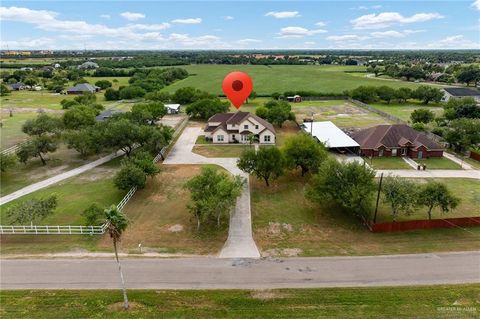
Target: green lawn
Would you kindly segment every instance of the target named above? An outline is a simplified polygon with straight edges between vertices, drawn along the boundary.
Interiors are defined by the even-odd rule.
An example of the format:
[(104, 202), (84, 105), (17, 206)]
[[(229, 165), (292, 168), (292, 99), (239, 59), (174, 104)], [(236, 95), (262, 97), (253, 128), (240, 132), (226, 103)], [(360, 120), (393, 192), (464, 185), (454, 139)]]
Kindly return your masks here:
[[(309, 177), (300, 178), (300, 172), (294, 174), (289, 174), (272, 183), (271, 187), (266, 187), (264, 182), (251, 177), (251, 203), (254, 238), (263, 256), (287, 255), (314, 256), (343, 255), (369, 255), (415, 253), (446, 251), (478, 250), (479, 245), (480, 227), (471, 227), (466, 231), (460, 228), (450, 229), (422, 230), (405, 232), (383, 233), (374, 234), (370, 232), (362, 225), (360, 221), (337, 207), (333, 206), (313, 204), (304, 197), (305, 184)], [(480, 193), (478, 186), (474, 189), (470, 189), (473, 184), (467, 184), (465, 180), (452, 183), (448, 181), (452, 190), (465, 181), (465, 188), (456, 188), (455, 193), (460, 195), (468, 190), (470, 200), (465, 200), (460, 208), (448, 216), (471, 215), (474, 204), (479, 208)], [(388, 210), (382, 208), (382, 214), (388, 214)], [(424, 208), (418, 213), (425, 216)], [(468, 198), (463, 194), (463, 199)]]
[(0, 139), (1, 137), (0, 149), (5, 149), (17, 144), (18, 143), (25, 140), (28, 136), (21, 131), (22, 125), (29, 119), (35, 118), (38, 114), (33, 112), (25, 113), (14, 113), (12, 117), (10, 117), (8, 112), (2, 112), (0, 115), (2, 126), (1, 124), (0, 131)]
[[(118, 161), (114, 161), (92, 169), (85, 173), (68, 179), (46, 188), (24, 196), (0, 207), (0, 223), (9, 225), (6, 215), (8, 208), (16, 204), (32, 198), (44, 198), (53, 194), (57, 194), (58, 205), (54, 213), (36, 224), (43, 225), (83, 225), (84, 221), (81, 213), (94, 202), (104, 207), (117, 204), (126, 193), (117, 189), (113, 183), (113, 177), (118, 167)], [(110, 252), (110, 247), (105, 245), (98, 247), (101, 236), (69, 235), (43, 235), (39, 236), (31, 235), (3, 235), (1, 239), (0, 254), (49, 253), (82, 250), (98, 250), (102, 248)]]
[[(462, 200), (457, 208), (446, 213), (442, 213), (440, 209), (435, 208), (432, 212), (432, 218), (447, 218), (480, 216), (480, 181), (478, 180), (465, 178), (440, 178), (434, 180), (445, 184), (453, 194)], [(408, 220), (415, 220), (428, 219), (427, 208), (423, 207), (420, 207), (413, 213), (409, 215), (402, 214), (397, 217), (397, 221)], [(388, 222), (392, 221), (390, 211), (391, 211), (387, 204), (383, 202), (383, 197), (380, 198), (382, 199), (378, 214), (377, 222)], [(412, 179), (412, 181), (421, 185), (428, 181), (425, 179)]]
[(369, 164), (372, 168), (377, 169), (412, 169), (412, 167), (407, 164), (401, 157), (376, 157), (372, 158), (364, 157), (365, 162)]
[(455, 169), (453, 170), (461, 169), (461, 166), (458, 164), (445, 157), (440, 158), (418, 159), (414, 159), (414, 161), (420, 164), (425, 164), (427, 169)]
[(132, 307), (127, 311), (121, 310), (122, 298), (120, 290), (1, 290), (0, 295), (2, 302), (0, 308), (3, 318), (97, 318), (257, 318), (392, 318), (401, 319), (422, 318), (426, 319), (451, 318), (476, 318), (480, 304), (480, 284), (462, 285), (413, 286), (401, 287), (295, 289), (257, 290), (128, 290), (128, 296)]
[(324, 66), (302, 65), (289, 66), (287, 65), (269, 66), (257, 65), (188, 65), (181, 67), (186, 69), (190, 75), (188, 78), (174, 83), (163, 90), (172, 92), (181, 87), (190, 86), (216, 94), (222, 94), (221, 85), (222, 81), (226, 74), (232, 71), (243, 71), (247, 73), (252, 77), (253, 83), (253, 89), (259, 94), (270, 94), (274, 92), (283, 92), (291, 90), (311, 90), (326, 93), (341, 93), (345, 90), (353, 89), (361, 85), (372, 85), (376, 86), (387, 85), (395, 88), (402, 87), (416, 88), (419, 84), (410, 82), (396, 81), (388, 81), (369, 78), (360, 78), (347, 71), (356, 71), (362, 69), (362, 67), (354, 66)]
[(413, 111), (420, 108), (425, 108), (433, 112), (437, 116), (441, 116), (443, 113), (443, 108), (441, 103), (435, 104), (430, 103), (427, 105), (425, 105), (420, 102), (411, 100), (406, 103), (395, 103), (393, 102), (389, 104), (383, 103), (368, 103), (373, 107), (380, 110), (397, 117), (405, 121), (410, 121), (410, 116)]
[(253, 145), (230, 144), (224, 145), (215, 145), (211, 144), (207, 145), (200, 145), (193, 146), (193, 152), (206, 157), (221, 157), (225, 158), (234, 157), (240, 157), (241, 153), (245, 150), (249, 149), (253, 149)]

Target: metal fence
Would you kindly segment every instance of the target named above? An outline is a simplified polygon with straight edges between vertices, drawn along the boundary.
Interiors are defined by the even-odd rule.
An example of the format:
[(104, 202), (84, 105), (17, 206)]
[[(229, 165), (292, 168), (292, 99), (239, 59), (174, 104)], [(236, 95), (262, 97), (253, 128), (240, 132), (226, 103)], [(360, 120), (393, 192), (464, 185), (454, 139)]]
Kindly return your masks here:
[[(55, 234), (62, 235), (103, 235), (108, 227), (108, 223), (106, 222), (99, 226), (40, 226), (36, 225), (26, 226), (20, 226), (0, 225), (0, 234), (7, 234), (11, 235), (16, 234), (51, 235)], [(121, 211), (133, 196), (138, 188), (136, 187), (132, 187), (119, 203), (116, 208)], [(168, 146), (164, 146), (153, 160), (154, 164), (165, 158), (165, 156), (168, 150)], [(185, 127), (189, 118), (187, 117), (177, 127), (173, 135), (172, 141)], [(6, 151), (12, 149), (10, 148), (1, 152), (2, 154)], [(18, 148), (21, 144), (13, 146)], [(13, 150), (12, 153), (17, 150)]]

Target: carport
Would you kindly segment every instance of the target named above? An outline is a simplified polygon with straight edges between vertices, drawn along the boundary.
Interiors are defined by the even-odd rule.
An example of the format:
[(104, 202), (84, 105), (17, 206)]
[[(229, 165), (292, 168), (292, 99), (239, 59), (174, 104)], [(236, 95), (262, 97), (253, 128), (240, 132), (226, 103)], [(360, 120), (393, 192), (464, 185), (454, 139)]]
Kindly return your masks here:
[(316, 139), (320, 142), (324, 144), (329, 150), (338, 152), (344, 154), (359, 154), (360, 145), (354, 140), (339, 128), (333, 123), (329, 121), (323, 121), (321, 122), (304, 122), (301, 126), (303, 130), (307, 133), (312, 135)]

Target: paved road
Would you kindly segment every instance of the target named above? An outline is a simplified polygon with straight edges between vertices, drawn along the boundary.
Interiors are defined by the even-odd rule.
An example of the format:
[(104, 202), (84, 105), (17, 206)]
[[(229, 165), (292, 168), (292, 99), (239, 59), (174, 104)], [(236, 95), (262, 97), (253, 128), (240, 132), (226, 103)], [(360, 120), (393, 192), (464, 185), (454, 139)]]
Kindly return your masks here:
[[(472, 252), (361, 257), (285, 258), (271, 259), (224, 259), (200, 257), (196, 258), (159, 259), (126, 259), (122, 261), (127, 287), (141, 289), (195, 289), (230, 288), (240, 289), (295, 288), (357, 286), (382, 286), (475, 283), (480, 283), (480, 252)], [(1, 260), (0, 289), (112, 289), (120, 287), (116, 263), (112, 259), (13, 259)]]
[(260, 254), (252, 236), (251, 216), (250, 193), (248, 180), (249, 176), (240, 170), (236, 164), (237, 158), (208, 158), (191, 152), (198, 136), (202, 134), (202, 129), (198, 127), (187, 127), (179, 138), (163, 163), (164, 164), (215, 164), (223, 167), (234, 175), (240, 175), (246, 179), (246, 183), (243, 188), (242, 193), (238, 199), (235, 208), (232, 212), (230, 218), (228, 238), (219, 255), (220, 258), (239, 258), (243, 257), (250, 258), (259, 258)]
[(110, 161), (115, 158), (124, 154), (123, 150), (109, 155), (79, 167), (63, 173), (54, 176), (45, 180), (32, 184), (14, 192), (0, 198), (0, 205), (2, 205), (18, 198), (36, 191), (42, 189), (66, 179), (83, 173), (91, 169)]

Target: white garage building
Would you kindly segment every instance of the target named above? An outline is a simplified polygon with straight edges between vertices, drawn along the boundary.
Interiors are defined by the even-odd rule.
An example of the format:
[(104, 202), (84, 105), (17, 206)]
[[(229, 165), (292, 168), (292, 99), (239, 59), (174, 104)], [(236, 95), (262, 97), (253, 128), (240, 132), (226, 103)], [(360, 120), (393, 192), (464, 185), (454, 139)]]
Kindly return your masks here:
[(306, 133), (310, 134), (320, 142), (321, 142), (329, 149), (338, 151), (342, 153), (351, 153), (358, 154), (360, 147), (358, 143), (345, 133), (333, 123), (329, 121), (324, 121), (320, 122), (305, 122), (301, 125), (303, 129)]

